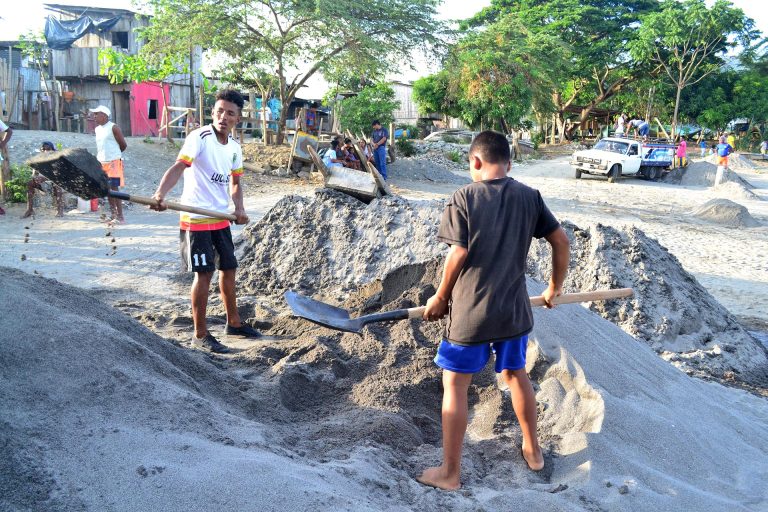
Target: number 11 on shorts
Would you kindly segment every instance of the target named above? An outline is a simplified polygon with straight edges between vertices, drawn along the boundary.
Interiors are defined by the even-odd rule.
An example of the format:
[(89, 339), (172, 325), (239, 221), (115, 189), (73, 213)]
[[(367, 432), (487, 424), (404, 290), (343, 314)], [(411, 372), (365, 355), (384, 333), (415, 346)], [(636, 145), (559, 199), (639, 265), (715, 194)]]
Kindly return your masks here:
[(207, 266), (206, 257), (205, 253), (200, 253), (202, 254), (193, 254), (192, 256), (194, 264), (193, 265), (194, 267), (203, 266)]

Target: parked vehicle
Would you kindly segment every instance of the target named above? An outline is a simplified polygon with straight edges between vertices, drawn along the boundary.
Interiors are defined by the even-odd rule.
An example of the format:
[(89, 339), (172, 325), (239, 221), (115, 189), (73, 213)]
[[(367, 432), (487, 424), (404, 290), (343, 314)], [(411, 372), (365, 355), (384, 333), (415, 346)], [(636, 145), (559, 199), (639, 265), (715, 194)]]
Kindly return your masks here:
[(576, 151), (573, 155), (570, 164), (574, 169), (575, 178), (579, 179), (584, 174), (604, 175), (608, 177), (608, 181), (612, 183), (622, 176), (630, 176), (643, 177), (649, 180), (656, 180), (672, 167), (675, 150), (675, 144), (657, 142), (647, 143), (631, 139), (616, 137), (602, 138), (592, 149)]

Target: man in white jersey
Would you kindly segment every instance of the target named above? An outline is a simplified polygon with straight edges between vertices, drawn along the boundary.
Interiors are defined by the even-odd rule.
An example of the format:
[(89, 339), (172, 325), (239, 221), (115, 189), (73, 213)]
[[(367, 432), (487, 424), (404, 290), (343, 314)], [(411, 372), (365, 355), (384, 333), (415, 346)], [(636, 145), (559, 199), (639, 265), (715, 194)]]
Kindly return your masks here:
[[(127, 144), (119, 126), (109, 120), (111, 113), (110, 109), (103, 104), (94, 109), (90, 109), (96, 123), (95, 130), (97, 149), (97, 158), (101, 164), (103, 170), (107, 175), (111, 190), (118, 191), (120, 186), (124, 186), (124, 170), (122, 154), (127, 149)], [(122, 207), (122, 200), (112, 197), (108, 197), (111, 213), (111, 222), (120, 223), (125, 223)]]
[[(227, 214), (230, 194), (234, 203), (237, 224), (246, 224), (249, 220), (243, 207), (243, 190), (240, 181), (243, 171), (241, 146), (228, 134), (238, 124), (244, 102), (242, 96), (234, 90), (222, 90), (216, 96), (216, 101), (212, 111), (213, 123), (194, 130), (187, 136), (175, 164), (166, 171), (153, 197), (159, 201), (159, 205), (151, 208), (161, 211), (166, 209), (165, 198), (183, 174), (184, 186), (180, 201), (186, 204)], [(182, 263), (186, 270), (196, 272), (191, 291), (192, 314), (195, 332), (192, 341), (193, 346), (217, 353), (225, 353), (230, 350), (218, 341), (207, 329), (206, 311), (210, 284), (215, 266), (219, 271), (219, 286), (227, 317), (226, 335), (253, 338), (260, 336), (260, 332), (241, 322), (236, 303), (235, 275), (237, 266), (229, 221), (182, 212), (180, 216), (180, 236)]]

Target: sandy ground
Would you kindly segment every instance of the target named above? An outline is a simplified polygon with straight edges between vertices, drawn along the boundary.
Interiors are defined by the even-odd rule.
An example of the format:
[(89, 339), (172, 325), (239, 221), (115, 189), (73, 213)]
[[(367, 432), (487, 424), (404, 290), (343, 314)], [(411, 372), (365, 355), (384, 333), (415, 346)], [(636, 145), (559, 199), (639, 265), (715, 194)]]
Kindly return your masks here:
[[(242, 296), (244, 318), (270, 335), (258, 342), (228, 343), (238, 349), (233, 356), (217, 359), (189, 349), (188, 278), (178, 273), (177, 216), (134, 206), (126, 211), (126, 225), (106, 226), (98, 213), (70, 213), (58, 220), (46, 197), (35, 219), (19, 219), (24, 206), (8, 206), (0, 222), (0, 266), (15, 268), (0, 276), (1, 368), (0, 442), (10, 454), (0, 465), (0, 503), (12, 510), (286, 510), (498, 510), (516, 506), (545, 510), (765, 510), (768, 405), (763, 397), (686, 376), (641, 343), (586, 308), (575, 306), (535, 312), (538, 326), (529, 349), (528, 368), (536, 389), (547, 466), (541, 474), (527, 472), (516, 456), (520, 435), (505, 392), (487, 371), (473, 384), (463, 491), (444, 493), (423, 488), (412, 480), (422, 467), (439, 459), (439, 376), (431, 362), (440, 326), (412, 321), (367, 329), (363, 336), (337, 333), (291, 319), (273, 297), (257, 295), (258, 285)], [(538, 189), (558, 217), (583, 227), (601, 223), (619, 228), (637, 226), (663, 245), (719, 301), (751, 328), (768, 330), (768, 179), (764, 173), (741, 169), (739, 174), (754, 186), (754, 199), (731, 187), (685, 186), (629, 179), (612, 184), (595, 177), (575, 180), (565, 157), (515, 165), (511, 175)], [(314, 198), (317, 185), (303, 180), (247, 176), (246, 208), (253, 221), (274, 214), (274, 226), (236, 228), (251, 247), (265, 246), (270, 266), (301, 283), (301, 275), (323, 275), (329, 284), (348, 268), (357, 273), (366, 266), (348, 255), (331, 262), (311, 257), (312, 246), (330, 238), (340, 252), (362, 242), (370, 261), (394, 259), (396, 248), (354, 231), (353, 218), (331, 211), (306, 227), (334, 228), (334, 234), (281, 232), (279, 215), (301, 212), (301, 199), (271, 210), (285, 195)], [(392, 229), (409, 258), (395, 261), (379, 285), (351, 279), (330, 295), (359, 313), (414, 305), (427, 297), (439, 273), (439, 258), (411, 267), (405, 264), (435, 256), (410, 247), (409, 239), (424, 238), (434, 227), (416, 213), (382, 221), (380, 229)], [(126, 154), (128, 191), (150, 196), (176, 149), (135, 139)], [(734, 228), (692, 217), (691, 211), (718, 197), (743, 205), (761, 226)], [(415, 201), (443, 200), (460, 184), (404, 179), (420, 173), (401, 169), (391, 183), (396, 192)], [(10, 158), (22, 160), (47, 138), (68, 147), (93, 143), (88, 136), (16, 131)], [(259, 284), (257, 253), (251, 255), (243, 279)], [(221, 305), (213, 298), (210, 309), (211, 325), (222, 324)], [(302, 248), (302, 262), (279, 250), (293, 246)]]
[[(514, 166), (511, 176), (538, 189), (559, 218), (581, 225), (600, 223), (613, 226), (637, 226), (668, 248), (707, 289), (734, 314), (748, 322), (768, 323), (768, 166), (759, 172), (742, 168), (738, 173), (755, 187), (756, 199), (746, 199), (734, 191), (701, 186), (691, 187), (628, 178), (611, 185), (605, 179), (591, 176), (576, 180), (567, 162), (568, 156), (550, 160), (534, 161)], [(63, 219), (56, 219), (51, 208), (39, 208), (35, 219), (19, 220), (24, 205), (4, 205), (9, 213), (0, 220), (0, 264), (34, 272), (85, 288), (104, 286), (131, 289), (149, 282), (149, 289), (166, 290), (153, 281), (176, 271), (177, 247), (175, 241), (176, 214), (157, 214), (137, 205), (128, 210), (128, 224), (107, 230), (95, 214), (69, 214)], [(126, 192), (150, 196), (164, 171), (173, 161), (177, 150), (159, 142), (147, 144), (141, 139), (132, 139), (126, 154), (127, 180)], [(317, 183), (252, 175), (246, 182), (246, 204), (251, 220), (258, 220), (285, 194), (312, 195)], [(723, 226), (695, 218), (689, 213), (714, 198), (726, 198), (744, 206), (762, 226), (743, 229)], [(92, 137), (78, 134), (61, 134), (49, 132), (17, 131), (10, 146), (11, 158), (17, 161), (33, 153), (40, 140), (47, 137), (68, 147), (80, 144), (94, 150)], [(408, 198), (441, 200), (461, 184), (397, 179), (392, 182), (396, 192)], [(419, 174), (399, 171), (392, 174), (405, 176)], [(402, 158), (395, 165), (406, 165)], [(137, 274), (149, 279), (135, 279)]]

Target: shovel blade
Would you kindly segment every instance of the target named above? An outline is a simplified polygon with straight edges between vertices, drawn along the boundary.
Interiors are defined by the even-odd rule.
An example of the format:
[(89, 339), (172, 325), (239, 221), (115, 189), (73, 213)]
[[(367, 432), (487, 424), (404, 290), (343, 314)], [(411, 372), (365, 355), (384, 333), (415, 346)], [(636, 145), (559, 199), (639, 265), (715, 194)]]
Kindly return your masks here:
[(26, 163), (46, 177), (69, 192), (83, 199), (89, 199), (106, 197), (110, 190), (108, 179), (96, 157), (83, 148), (70, 148), (62, 151), (48, 152), (43, 152), (29, 159)]
[(349, 332), (360, 333), (362, 327), (362, 323), (349, 317), (348, 311), (316, 300), (302, 295), (292, 291), (287, 291), (284, 296), (295, 317), (300, 317), (320, 325), (334, 329)]

